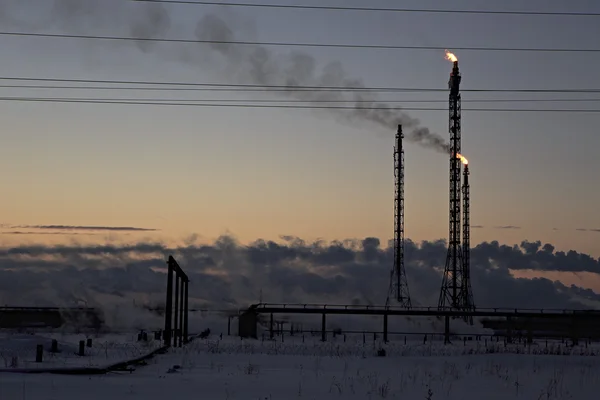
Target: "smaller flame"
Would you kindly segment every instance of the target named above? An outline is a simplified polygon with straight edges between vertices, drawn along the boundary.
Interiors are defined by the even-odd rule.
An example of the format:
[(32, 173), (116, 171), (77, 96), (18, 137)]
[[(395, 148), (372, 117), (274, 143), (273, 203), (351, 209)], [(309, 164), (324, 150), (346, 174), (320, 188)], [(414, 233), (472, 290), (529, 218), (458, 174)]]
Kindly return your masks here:
[(453, 62), (457, 62), (458, 60), (457, 56), (451, 52), (447, 50), (446, 51), (446, 59)]
[(457, 158), (459, 158), (464, 165), (468, 165), (469, 163), (467, 158), (460, 154), (457, 154)]

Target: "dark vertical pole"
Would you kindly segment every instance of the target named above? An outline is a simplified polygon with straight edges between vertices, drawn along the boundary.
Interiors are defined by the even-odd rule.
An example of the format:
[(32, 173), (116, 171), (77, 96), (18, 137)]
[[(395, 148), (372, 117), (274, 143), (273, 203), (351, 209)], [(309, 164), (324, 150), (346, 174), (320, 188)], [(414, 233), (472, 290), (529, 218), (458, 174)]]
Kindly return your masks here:
[(185, 282), (182, 277), (181, 279), (180, 277), (181, 284), (180, 301), (179, 313), (180, 311), (179, 320), (179, 347), (182, 347), (183, 341), (183, 331), (184, 309), (184, 298)]
[(188, 288), (189, 280), (186, 279), (185, 284), (185, 290), (184, 305), (185, 309), (184, 318), (184, 324), (183, 328), (184, 332), (184, 343), (187, 343), (189, 335), (188, 328), (189, 307), (188, 306)]
[(576, 317), (572, 317), (571, 329), (571, 333), (572, 345), (574, 346), (578, 346), (579, 344), (579, 332), (578, 321)]
[(37, 363), (41, 363), (43, 360), (43, 345), (37, 345), (36, 350), (36, 361)]
[(273, 313), (271, 313), (270, 316), (270, 339), (273, 339), (274, 337), (274, 324)]
[(387, 343), (388, 341), (388, 315), (386, 314), (384, 314), (383, 327), (383, 337), (384, 343)]
[(179, 271), (175, 269), (175, 294), (174, 299), (175, 297), (174, 312), (174, 325), (173, 323), (174, 335), (173, 346), (177, 347), (178, 334), (178, 330), (179, 324), (178, 326), (179, 308), (179, 290), (180, 282)]
[(326, 315), (324, 312), (322, 315), (322, 341), (325, 342), (326, 340)]
[(228, 318), (227, 333), (229, 337), (231, 334), (231, 318), (233, 317), (229, 316)]
[(164, 340), (164, 346), (171, 346), (172, 318), (172, 297), (173, 275), (172, 258), (170, 255), (168, 263), (168, 270), (167, 289), (165, 311), (165, 317)]

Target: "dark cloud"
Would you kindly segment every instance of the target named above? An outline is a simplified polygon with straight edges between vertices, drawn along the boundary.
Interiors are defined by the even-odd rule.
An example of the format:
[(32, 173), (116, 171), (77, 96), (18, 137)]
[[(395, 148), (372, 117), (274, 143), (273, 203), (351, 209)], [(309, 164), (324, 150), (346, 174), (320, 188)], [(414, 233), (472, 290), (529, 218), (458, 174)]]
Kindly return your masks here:
[(496, 229), (511, 230), (518, 230), (522, 228), (519, 226), (507, 225), (505, 226), (497, 226), (493, 227)]
[(474, 229), (482, 229), (485, 227), (482, 225), (471, 225), (471, 228)]
[(4, 232), (0, 232), (0, 234), (7, 235), (64, 235), (84, 235), (88, 236), (93, 235), (98, 235), (95, 233), (91, 233), (69, 232), (48, 232), (22, 231), (8, 231)]
[(597, 228), (592, 229), (582, 228), (578, 228), (575, 230), (583, 232), (592, 232), (599, 233), (600, 231), (600, 229), (595, 229)]
[[(54, 246), (32, 245), (0, 248), (0, 303), (19, 305), (72, 305), (79, 302), (101, 306), (109, 301), (132, 301), (160, 304), (164, 301), (165, 261), (169, 254), (174, 255), (191, 279), (190, 292), (194, 303), (216, 307), (244, 307), (259, 300), (261, 293), (264, 301), (271, 302), (359, 304), (383, 304), (386, 298), (390, 271), (393, 264), (393, 249), (376, 238), (327, 242), (322, 241), (308, 242), (293, 236), (287, 236), (280, 242), (258, 240), (246, 246), (240, 245), (233, 237), (223, 236), (210, 245), (189, 244), (171, 248), (161, 243), (139, 243), (131, 245), (68, 245)], [(553, 245), (524, 241), (518, 246), (506, 246), (494, 241), (481, 243), (472, 249), (472, 273), (474, 297), (478, 307), (567, 308), (589, 308), (581, 302), (600, 300), (594, 292), (573, 286), (569, 287), (546, 279), (514, 279), (510, 270), (569, 271), (600, 272), (599, 261), (588, 255), (575, 252), (555, 252)], [(441, 284), (441, 274), (446, 258), (446, 243), (442, 240), (417, 243), (406, 240), (406, 269), (414, 304), (436, 305)]]
[(585, 272), (600, 273), (600, 261), (588, 255), (571, 250), (567, 252), (560, 251), (556, 252), (554, 246), (547, 244), (542, 245), (540, 241), (532, 242), (524, 241), (518, 246), (516, 245), (512, 246), (500, 245), (497, 241), (489, 242), (485, 242), (478, 245), (471, 251), (472, 259), (472, 264), (481, 266), (494, 267), (500, 267), (504, 269), (550, 271), (577, 272)]
[(84, 226), (62, 225), (17, 225), (10, 228), (21, 229), (32, 229), (49, 230), (72, 231), (110, 231), (133, 232), (147, 232), (158, 231), (158, 229), (152, 228), (129, 227), (113, 226)]

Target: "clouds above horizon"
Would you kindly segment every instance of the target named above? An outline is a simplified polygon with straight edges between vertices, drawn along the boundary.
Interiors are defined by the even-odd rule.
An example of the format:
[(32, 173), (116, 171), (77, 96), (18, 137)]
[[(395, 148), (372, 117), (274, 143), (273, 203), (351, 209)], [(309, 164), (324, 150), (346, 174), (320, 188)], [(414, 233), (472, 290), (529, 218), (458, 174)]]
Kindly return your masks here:
[[(196, 302), (215, 307), (245, 307), (258, 301), (261, 292), (264, 300), (271, 302), (361, 304), (383, 304), (386, 298), (390, 272), (393, 262), (393, 249), (388, 245), (384, 247), (378, 238), (353, 239), (329, 242), (308, 242), (293, 236), (283, 236), (280, 242), (258, 240), (247, 246), (241, 245), (232, 237), (222, 236), (213, 243), (203, 245), (190, 242), (178, 247), (169, 247), (161, 243), (141, 242), (128, 245), (28, 245), (0, 248), (0, 303), (14, 305), (72, 305), (84, 303), (99, 306), (111, 301), (161, 303), (164, 299), (165, 275), (161, 271), (169, 254), (173, 255), (191, 279), (190, 294)], [(574, 251), (556, 252), (551, 244), (524, 241), (520, 245), (508, 246), (495, 241), (482, 243), (472, 248), (472, 283), (476, 305), (482, 307), (559, 308), (589, 308), (585, 303), (600, 301), (600, 296), (590, 290), (541, 278), (532, 279), (514, 278), (510, 270), (586, 272), (600, 273), (600, 260)], [(441, 274), (446, 256), (445, 241), (425, 241), (418, 244), (408, 240), (406, 244), (406, 267), (413, 303), (436, 306), (441, 282)]]
[(13, 229), (35, 229), (44, 230), (67, 231), (108, 231), (131, 232), (137, 232), (135, 231), (146, 232), (157, 231), (160, 229), (152, 228), (146, 228), (126, 226), (103, 226), (59, 225), (11, 225), (10, 228)]
[(1, 235), (29, 236), (41, 235), (58, 236), (94, 236), (101, 235), (101, 232), (106, 232), (117, 233), (127, 235), (131, 233), (142, 232), (146, 233), (151, 232), (157, 232), (161, 229), (153, 228), (146, 228), (126, 226), (109, 226), (75, 225), (22, 225), (0, 224), (0, 229), (9, 229), (4, 231), (0, 231)]

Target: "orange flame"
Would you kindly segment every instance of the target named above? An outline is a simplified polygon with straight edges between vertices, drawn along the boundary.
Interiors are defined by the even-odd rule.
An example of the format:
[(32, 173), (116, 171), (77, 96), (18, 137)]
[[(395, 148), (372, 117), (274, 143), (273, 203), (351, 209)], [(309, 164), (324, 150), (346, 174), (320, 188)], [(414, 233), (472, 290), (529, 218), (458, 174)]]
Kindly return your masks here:
[(449, 51), (447, 49), (446, 51), (446, 59), (453, 62), (457, 62), (458, 60), (457, 56)]
[(469, 163), (467, 158), (460, 154), (457, 154), (457, 158), (459, 158), (464, 165), (468, 165)]

